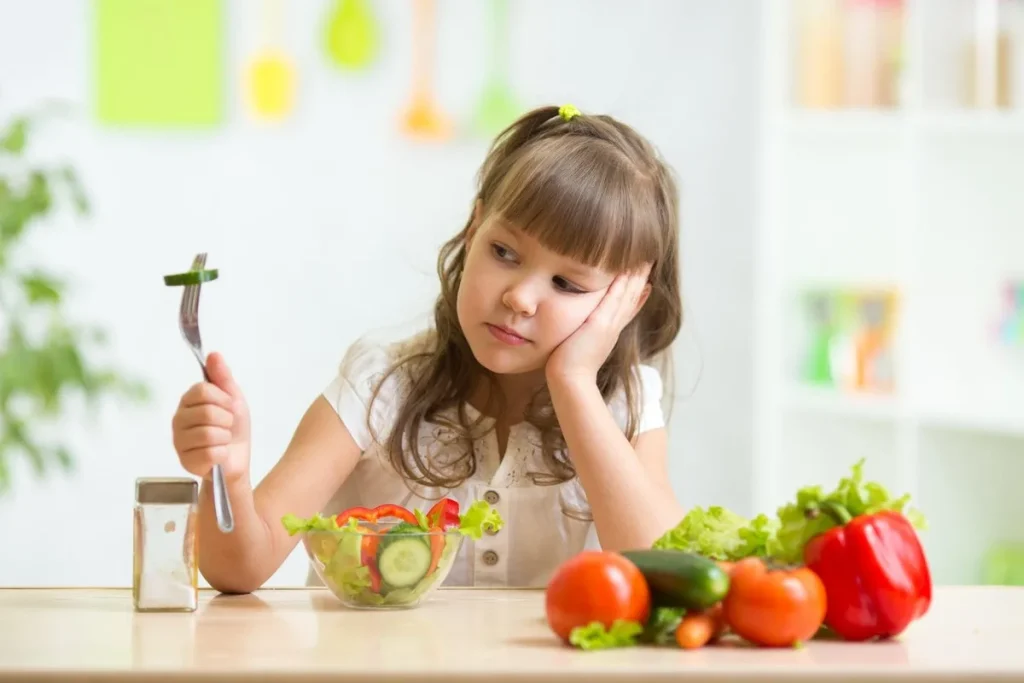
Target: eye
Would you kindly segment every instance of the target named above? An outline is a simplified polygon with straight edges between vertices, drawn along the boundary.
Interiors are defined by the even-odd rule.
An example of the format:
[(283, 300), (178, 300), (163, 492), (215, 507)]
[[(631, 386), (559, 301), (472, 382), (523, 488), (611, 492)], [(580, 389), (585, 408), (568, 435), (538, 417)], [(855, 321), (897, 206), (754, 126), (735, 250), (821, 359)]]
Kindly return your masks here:
[(585, 291), (567, 280), (559, 276), (555, 276), (552, 280), (556, 288), (566, 293), (577, 294), (585, 293)]
[(514, 262), (516, 254), (510, 250), (510, 249), (499, 243), (492, 243), (491, 248), (494, 255), (499, 261), (508, 262)]

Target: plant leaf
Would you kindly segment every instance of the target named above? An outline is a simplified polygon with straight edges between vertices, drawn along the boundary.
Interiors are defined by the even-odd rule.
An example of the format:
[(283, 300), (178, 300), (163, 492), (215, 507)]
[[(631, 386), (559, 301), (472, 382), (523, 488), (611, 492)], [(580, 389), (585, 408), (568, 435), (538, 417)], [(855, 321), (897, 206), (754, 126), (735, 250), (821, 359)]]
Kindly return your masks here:
[(24, 150), (26, 146), (29, 123), (28, 118), (21, 117), (14, 120), (0, 138), (0, 149), (8, 153), (15, 155), (20, 155)]

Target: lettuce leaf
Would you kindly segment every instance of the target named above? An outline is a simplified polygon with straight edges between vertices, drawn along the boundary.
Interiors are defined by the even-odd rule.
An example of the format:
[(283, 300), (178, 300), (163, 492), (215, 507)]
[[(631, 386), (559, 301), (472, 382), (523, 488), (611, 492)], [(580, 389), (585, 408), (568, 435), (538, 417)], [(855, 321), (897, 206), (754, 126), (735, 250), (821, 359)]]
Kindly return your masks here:
[(476, 540), (481, 538), (485, 530), (498, 531), (503, 527), (504, 523), (498, 511), (494, 509), (485, 500), (479, 500), (470, 505), (460, 517), (459, 532)]
[(812, 538), (838, 525), (837, 521), (827, 514), (821, 512), (823, 506), (839, 505), (845, 508), (852, 517), (874, 514), (884, 510), (889, 510), (902, 513), (916, 529), (927, 529), (926, 520), (920, 511), (908, 507), (910, 496), (906, 494), (893, 498), (881, 483), (863, 481), (863, 468), (865, 460), (861, 459), (853, 465), (850, 476), (841, 478), (833, 491), (826, 493), (817, 485), (803, 488), (798, 491), (795, 500), (778, 508), (779, 529), (769, 545), (769, 555), (783, 562), (800, 562), (806, 545)]
[(707, 508), (697, 507), (691, 508), (677, 526), (667, 532), (652, 545), (656, 549), (669, 549), (695, 553), (717, 560), (734, 561), (751, 556), (767, 556), (768, 548), (778, 526), (777, 522), (762, 514), (750, 520), (721, 506), (712, 506)]
[(570, 635), (570, 643), (575, 646), (587, 651), (634, 646), (638, 644), (637, 638), (643, 631), (643, 626), (637, 622), (624, 620), (615, 620), (609, 630), (600, 621), (594, 621), (585, 626), (579, 626), (573, 629)]
[(281, 519), (282, 524), (290, 535), (311, 531), (327, 531), (336, 530), (339, 528), (335, 516), (330, 516), (326, 517), (319, 513), (308, 519), (301, 518), (293, 514), (289, 513), (284, 515)]

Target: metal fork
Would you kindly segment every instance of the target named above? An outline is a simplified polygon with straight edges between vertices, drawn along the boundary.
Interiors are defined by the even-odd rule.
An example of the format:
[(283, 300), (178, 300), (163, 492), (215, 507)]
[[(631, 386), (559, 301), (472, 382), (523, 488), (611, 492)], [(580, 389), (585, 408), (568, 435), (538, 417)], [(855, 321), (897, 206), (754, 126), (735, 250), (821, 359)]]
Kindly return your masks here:
[[(179, 315), (179, 324), (182, 335), (192, 351), (202, 370), (204, 380), (209, 381), (200, 333), (198, 314), (201, 284), (186, 285), (183, 292)], [(216, 463), (213, 468), (214, 504), (215, 514), (220, 530), (225, 533), (230, 533), (234, 527), (233, 515), (228, 497), (222, 467)], [(194, 259), (191, 270), (202, 270), (206, 265), (207, 253), (198, 253)]]

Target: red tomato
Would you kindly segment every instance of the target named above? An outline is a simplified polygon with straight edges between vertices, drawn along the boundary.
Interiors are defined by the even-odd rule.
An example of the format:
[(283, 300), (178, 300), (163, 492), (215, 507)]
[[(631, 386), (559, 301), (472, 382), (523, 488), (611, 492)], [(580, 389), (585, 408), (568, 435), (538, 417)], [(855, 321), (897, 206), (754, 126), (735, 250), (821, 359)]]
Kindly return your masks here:
[(789, 647), (812, 638), (823, 623), (826, 612), (827, 598), (824, 585), (817, 575), (806, 567), (771, 568), (758, 557), (750, 557), (736, 563), (730, 574), (730, 590), (723, 602), (725, 618), (730, 630), (752, 643), (769, 647)]
[(630, 561), (618, 553), (591, 550), (581, 552), (563, 563), (555, 572), (546, 589), (546, 614), (549, 625), (556, 635), (567, 642), (571, 632), (576, 626), (584, 626), (594, 621), (601, 622), (607, 629), (616, 620), (630, 620), (645, 623), (650, 615), (651, 601), (649, 588), (640, 570)]

